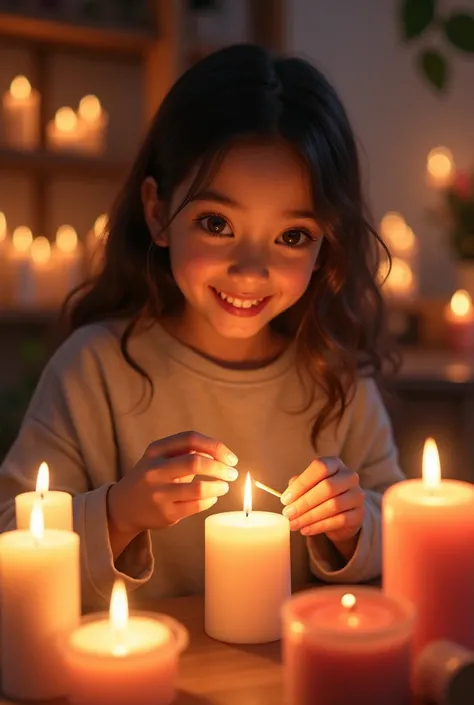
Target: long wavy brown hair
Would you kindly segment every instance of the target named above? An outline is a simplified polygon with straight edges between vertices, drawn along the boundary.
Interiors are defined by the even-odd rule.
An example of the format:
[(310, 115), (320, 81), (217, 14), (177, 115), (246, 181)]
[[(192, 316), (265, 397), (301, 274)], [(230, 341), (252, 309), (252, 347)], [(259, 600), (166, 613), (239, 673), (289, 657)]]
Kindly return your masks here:
[[(240, 45), (222, 49), (194, 65), (175, 82), (156, 114), (129, 175), (111, 211), (108, 223), (104, 263), (99, 275), (71, 294), (63, 310), (67, 334), (81, 326), (108, 319), (128, 319), (120, 342), (125, 361), (151, 382), (147, 372), (139, 367), (130, 354), (128, 343), (138, 325), (176, 310), (183, 298), (173, 278), (167, 249), (154, 247), (145, 220), (141, 197), (142, 184), (148, 176), (155, 179), (161, 201), (167, 209), (176, 187), (198, 167), (197, 175), (177, 213), (197, 190), (210, 180), (232, 144), (243, 137), (286, 140), (299, 155), (311, 176), (316, 216), (325, 235), (319, 257), (319, 266), (301, 300), (271, 323), (296, 344), (299, 370), (311, 376), (315, 395), (317, 387), (323, 391), (325, 402), (312, 427), (312, 440), (315, 447), (319, 433), (333, 418), (340, 419), (351, 399), (358, 375), (379, 375), (385, 360), (392, 359), (385, 334), (383, 302), (377, 282), (380, 255), (388, 252), (369, 220), (362, 196), (360, 172), (356, 143), (346, 112), (335, 91), (323, 74), (301, 58), (274, 57), (262, 48), (252, 45)], [(170, 223), (176, 213), (169, 213)]]

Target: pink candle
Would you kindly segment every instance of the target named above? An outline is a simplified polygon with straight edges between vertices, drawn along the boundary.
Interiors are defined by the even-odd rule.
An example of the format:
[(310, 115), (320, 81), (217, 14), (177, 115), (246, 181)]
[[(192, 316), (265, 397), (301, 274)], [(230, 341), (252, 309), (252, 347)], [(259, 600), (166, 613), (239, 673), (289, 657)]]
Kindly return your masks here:
[(444, 316), (446, 325), (447, 341), (450, 348), (457, 352), (469, 352), (474, 351), (474, 308), (470, 297), (467, 291), (459, 290), (452, 297), (449, 304), (445, 309)]
[(179, 654), (187, 646), (188, 634), (184, 627), (170, 617), (156, 613), (134, 612), (129, 617), (127, 597), (124, 585), (119, 580), (114, 587), (109, 614), (93, 614), (83, 619), (81, 625), (69, 634), (64, 643), (64, 661), (68, 683), (67, 694), (70, 705), (102, 705), (107, 702), (116, 705), (129, 705), (136, 703), (142, 705), (168, 705), (174, 700)]
[(338, 586), (312, 589), (296, 595), (283, 608), (284, 639), (283, 652), (286, 705), (345, 705), (349, 702), (366, 705), (408, 705), (410, 701), (410, 663), (413, 622), (412, 606), (390, 598), (377, 588)]
[(423, 452), (423, 480), (408, 480), (397, 484), (388, 489), (383, 499), (383, 565), (384, 589), (387, 595), (407, 599), (414, 605), (418, 615), (414, 644), (416, 654), (429, 642), (440, 639), (452, 640), (467, 648), (474, 649), (474, 613), (472, 609), (474, 590), (474, 562), (472, 558), (474, 543), (474, 486), (464, 482), (440, 479), (439, 458), (435, 442), (428, 438)]

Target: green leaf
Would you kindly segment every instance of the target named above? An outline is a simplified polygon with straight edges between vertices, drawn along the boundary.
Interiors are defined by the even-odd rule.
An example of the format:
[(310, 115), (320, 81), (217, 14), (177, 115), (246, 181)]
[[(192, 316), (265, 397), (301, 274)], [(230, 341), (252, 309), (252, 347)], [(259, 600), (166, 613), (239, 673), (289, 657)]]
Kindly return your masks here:
[(403, 0), (401, 8), (401, 19), (403, 35), (405, 39), (411, 39), (419, 36), (424, 32), (434, 19), (436, 0)]
[(439, 52), (435, 50), (425, 50), (419, 57), (419, 62), (422, 72), (432, 86), (440, 92), (445, 89), (448, 77), (448, 65), (443, 55)]
[(474, 53), (474, 17), (465, 13), (453, 13), (444, 23), (444, 32), (447, 39), (459, 50), (470, 53)]

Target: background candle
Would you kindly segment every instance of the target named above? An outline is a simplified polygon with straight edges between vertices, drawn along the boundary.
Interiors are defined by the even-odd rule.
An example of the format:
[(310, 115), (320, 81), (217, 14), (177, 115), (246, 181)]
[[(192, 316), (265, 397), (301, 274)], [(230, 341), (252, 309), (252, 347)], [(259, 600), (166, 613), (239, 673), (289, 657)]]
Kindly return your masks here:
[(82, 122), (78, 120), (76, 113), (69, 107), (62, 107), (57, 110), (54, 119), (47, 124), (47, 143), (49, 148), (53, 150), (81, 151), (81, 141), (84, 137), (85, 133), (85, 128)]
[(38, 92), (32, 89), (28, 79), (23, 76), (17, 76), (12, 82), (9, 90), (3, 94), (3, 140), (7, 145), (16, 149), (35, 149), (39, 146), (40, 124), (39, 110), (40, 106), (40, 97)]
[(15, 497), (16, 519), (16, 523), (17, 529), (25, 529), (29, 527), (31, 514), (33, 507), (36, 502), (40, 501), (43, 512), (44, 520), (44, 526), (48, 529), (59, 529), (68, 531), (72, 531), (73, 527), (72, 502), (72, 497), (69, 493), (49, 490), (49, 467), (44, 461), (40, 466), (37, 477), (36, 487), (36, 491), (21, 493)]
[(461, 290), (455, 292), (444, 312), (447, 334), (447, 341), (449, 346), (456, 351), (461, 352), (467, 352), (474, 351), (474, 308), (470, 297), (467, 291)]
[(188, 634), (184, 627), (170, 617), (156, 613), (135, 612), (129, 618), (126, 592), (123, 584), (118, 580), (113, 589), (109, 614), (95, 614), (83, 619), (81, 625), (68, 636), (64, 645), (64, 660), (68, 681), (68, 701), (73, 705), (102, 705), (109, 702), (115, 705), (168, 705), (174, 700), (179, 654), (188, 644)]
[(1, 572), (0, 591), (2, 609), (1, 630), (2, 671), (3, 691), (8, 698), (39, 700), (65, 696), (66, 691), (65, 670), (60, 667), (58, 641), (60, 635), (73, 629), (79, 622), (80, 608), (79, 536), (75, 533), (55, 530), (43, 530), (43, 519), (41, 506), (38, 502), (31, 514), (31, 531), (10, 531), (0, 535), (0, 568)]
[(78, 241), (78, 237), (74, 228), (69, 225), (62, 225), (56, 233), (56, 237), (54, 257), (55, 265), (59, 273), (60, 281), (58, 299), (62, 302), (67, 295), (74, 289), (82, 283), (85, 277), (84, 254), (82, 244)]
[(11, 299), (13, 306), (21, 306), (24, 300), (23, 291), (29, 277), (30, 257), (30, 250), (33, 240), (33, 235), (29, 227), (23, 226), (19, 226), (13, 231), (12, 238), (12, 246), (9, 253), (7, 265), (10, 271)]
[(10, 261), (12, 244), (8, 235), (6, 218), (3, 212), (0, 212), (0, 309), (7, 309), (11, 303), (11, 273)]
[(207, 517), (205, 521), (205, 629), (208, 635), (216, 639), (231, 643), (263, 643), (281, 639), (281, 626), (280, 609), (291, 593), (289, 521), (277, 513), (251, 511), (251, 478), (248, 474), (245, 489), (244, 511), (223, 513)]
[(86, 95), (81, 99), (78, 109), (78, 114), (79, 118), (83, 123), (85, 128), (84, 133), (81, 139), (81, 144), (85, 151), (95, 155), (100, 155), (104, 153), (106, 146), (106, 135), (108, 123), (108, 115), (102, 107), (98, 98), (94, 95)]
[(386, 595), (407, 599), (415, 606), (418, 616), (415, 634), (415, 653), (419, 652), (430, 641), (449, 639), (467, 648), (474, 648), (474, 613), (472, 609), (474, 590), (474, 562), (471, 558), (474, 544), (474, 485), (452, 480), (440, 480), (439, 458), (435, 442), (428, 438), (423, 452), (423, 480), (408, 480), (394, 485), (387, 490), (383, 499), (383, 584)]
[(87, 259), (87, 267), (89, 275), (93, 276), (99, 273), (102, 268), (104, 259), (104, 250), (108, 235), (107, 229), (108, 223), (108, 218), (107, 214), (101, 214), (96, 219), (93, 226), (87, 235), (86, 241)]
[(287, 705), (345, 705), (349, 702), (366, 705), (410, 705), (410, 663), (413, 622), (413, 610), (411, 606), (389, 598), (378, 589), (363, 587), (350, 588), (338, 586), (311, 590), (299, 593), (286, 603), (283, 609), (284, 638), (283, 649), (284, 679)]

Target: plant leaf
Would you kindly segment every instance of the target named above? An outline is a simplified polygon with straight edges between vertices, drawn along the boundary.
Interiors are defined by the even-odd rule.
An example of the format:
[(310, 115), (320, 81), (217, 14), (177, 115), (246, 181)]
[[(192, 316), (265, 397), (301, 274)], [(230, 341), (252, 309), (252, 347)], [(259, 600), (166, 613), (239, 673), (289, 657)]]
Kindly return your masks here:
[(426, 50), (419, 55), (419, 64), (424, 75), (432, 86), (440, 92), (445, 89), (448, 77), (448, 66), (446, 60), (442, 54), (435, 50)]
[(436, 0), (403, 0), (401, 7), (401, 17), (402, 29), (404, 38), (408, 40), (421, 35), (433, 21), (435, 13)]
[(444, 23), (444, 31), (446, 38), (450, 41), (453, 46), (462, 51), (470, 53), (474, 53), (474, 16), (464, 13), (452, 13)]

